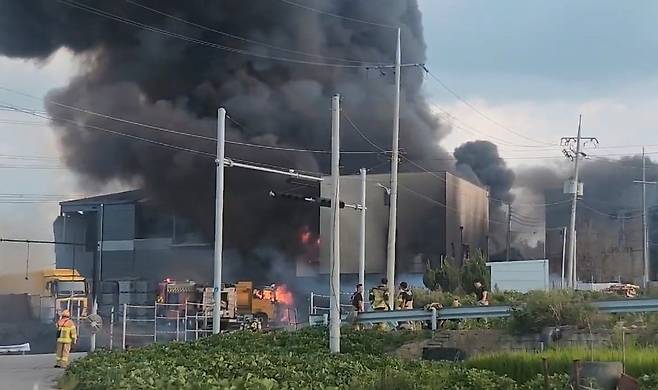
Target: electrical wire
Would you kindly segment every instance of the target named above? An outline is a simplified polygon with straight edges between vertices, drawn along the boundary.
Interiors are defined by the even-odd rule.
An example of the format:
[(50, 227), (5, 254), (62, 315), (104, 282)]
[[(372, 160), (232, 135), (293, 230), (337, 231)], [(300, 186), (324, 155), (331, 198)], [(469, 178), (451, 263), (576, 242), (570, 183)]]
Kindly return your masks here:
[(372, 62), (361, 60), (327, 56), (290, 49), (250, 39), (240, 36), (232, 34), (190, 21), (184, 19), (147, 6), (133, 0), (124, 0), (133, 5), (171, 19), (197, 28), (203, 30), (211, 32), (230, 38), (253, 44), (254, 44), (281, 51), (299, 55), (313, 57), (325, 60), (333, 60), (346, 62), (361, 63), (359, 64), (369, 63), (375, 65), (384, 65), (380, 62)]
[(398, 26), (396, 26), (380, 23), (368, 21), (356, 18), (349, 17), (325, 11), (315, 8), (301, 4), (288, 0), (277, 0), (286, 4), (320, 14), (348, 21), (369, 25), (388, 28), (397, 30)]
[(464, 104), (470, 108), (479, 115), (485, 119), (492, 123), (498, 127), (507, 131), (517, 136), (538, 144), (541, 144), (551, 146), (560, 146), (556, 144), (543, 141), (538, 141), (512, 129), (502, 124), (480, 110), (475, 106), (469, 102), (454, 90), (451, 88), (425, 66), (424, 65), (424, 69), (428, 75), (442, 86), (446, 90)]
[[(186, 131), (181, 131), (130, 120), (70, 105), (47, 99), (42, 99), (47, 103), (71, 110), (80, 112), (91, 115), (132, 125), (146, 128), (172, 134), (194, 138), (216, 142), (217, 138), (203, 135)], [(269, 145), (256, 144), (244, 142), (226, 140), (225, 143), (233, 145), (281, 151), (313, 153), (322, 154), (331, 154), (330, 150), (317, 150), (300, 148), (284, 147)], [(27, 94), (23, 92), (0, 86), (0, 90), (16, 94), (33, 99), (42, 100), (35, 96)], [(378, 154), (377, 152), (369, 151), (341, 151), (341, 154)], [(246, 131), (245, 127), (230, 116), (227, 115), (227, 118), (236, 125)]]
[[(187, 36), (187, 35), (176, 33), (164, 29), (140, 22), (80, 3), (74, 0), (56, 0), (59, 2), (70, 7), (74, 8), (106, 18), (110, 19), (145, 30), (199, 45), (234, 53), (265, 59), (297, 64), (319, 66), (341, 68), (365, 68), (373, 65), (366, 65), (346, 64), (323, 62), (313, 61), (277, 56), (262, 54), (247, 50), (231, 47)], [(396, 65), (375, 65), (379, 67), (393, 67)], [(415, 64), (405, 64), (402, 66), (419, 66)]]

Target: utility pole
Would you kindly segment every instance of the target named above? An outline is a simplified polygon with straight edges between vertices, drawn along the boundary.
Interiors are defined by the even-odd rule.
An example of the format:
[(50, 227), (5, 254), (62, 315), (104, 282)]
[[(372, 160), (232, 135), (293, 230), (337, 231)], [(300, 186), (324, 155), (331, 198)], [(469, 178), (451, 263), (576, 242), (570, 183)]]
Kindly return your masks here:
[(561, 231), (563, 244), (562, 247), (562, 256), (561, 277), (561, 287), (562, 289), (566, 288), (565, 281), (565, 264), (566, 252), (567, 230), (567, 226), (563, 227)]
[[(565, 147), (564, 152), (566, 156), (574, 161), (574, 168), (573, 187), (572, 206), (570, 220), (568, 242), (567, 275), (567, 279), (571, 288), (576, 288), (575, 282), (577, 278), (575, 273), (576, 251), (576, 210), (578, 197), (579, 177), (579, 161), (581, 156), (587, 156), (581, 150), (581, 141), (584, 140), (598, 144), (598, 140), (594, 137), (581, 137), (582, 114), (579, 117), (577, 137), (561, 137), (561, 145)], [(577, 145), (575, 151), (573, 149), (573, 142)]]
[(216, 157), (216, 181), (215, 204), (215, 228), (213, 266), (214, 275), (213, 280), (213, 334), (220, 334), (221, 326), (221, 301), (222, 279), (223, 245), (223, 214), (224, 192), (224, 171), (225, 149), (225, 136), (226, 110), (223, 108), (218, 108), (217, 136)]
[[(96, 265), (94, 268), (94, 272), (92, 302), (91, 315), (97, 315), (98, 307), (98, 292), (102, 283), (102, 262), (104, 238), (104, 204), (100, 204), (100, 239), (98, 245), (98, 260)], [(92, 332), (90, 338), (90, 352), (94, 352), (96, 348), (96, 332)]]
[(643, 255), (643, 276), (642, 285), (646, 290), (649, 280), (649, 262), (648, 239), (647, 213), (646, 196), (646, 184), (656, 184), (655, 180), (650, 182), (646, 181), (646, 165), (645, 150), (643, 146), (642, 151), (642, 181), (634, 181), (634, 183), (642, 184), (642, 213), (643, 237), (642, 241), (643, 247), (642, 251)]
[(330, 313), (329, 336), (330, 353), (340, 353), (340, 326), (341, 322), (340, 313), (340, 235), (339, 231), (340, 219), (339, 191), (340, 170), (340, 95), (337, 94), (332, 97), (332, 140), (331, 173), (333, 187), (331, 203), (331, 220), (332, 224), (330, 257), (331, 261), (330, 272)]
[(512, 221), (511, 206), (511, 202), (506, 205), (508, 206), (508, 210), (507, 214), (508, 218), (507, 222), (506, 247), (506, 261), (510, 261), (511, 243), (511, 231)]
[(367, 185), (366, 168), (361, 168), (360, 171), (361, 187), (360, 230), (360, 240), (359, 263), (359, 283), (362, 285), (365, 293), (365, 272), (366, 250), (366, 189)]
[(389, 220), (387, 250), (387, 264), (386, 273), (388, 281), (389, 307), (394, 308), (395, 288), (396, 242), (397, 210), (398, 174), (399, 144), (400, 108), (401, 67), (401, 50), (400, 27), (397, 30), (397, 38), (395, 62), (395, 90), (393, 120), (392, 161), (391, 159), (391, 181), (389, 211)]

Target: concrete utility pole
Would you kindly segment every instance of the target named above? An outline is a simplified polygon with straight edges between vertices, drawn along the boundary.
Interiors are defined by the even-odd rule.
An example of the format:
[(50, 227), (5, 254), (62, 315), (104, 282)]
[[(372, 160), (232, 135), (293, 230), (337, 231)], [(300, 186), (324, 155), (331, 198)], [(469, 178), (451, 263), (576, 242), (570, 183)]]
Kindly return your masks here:
[(563, 243), (562, 248), (562, 255), (561, 276), (561, 287), (562, 289), (566, 288), (565, 281), (565, 266), (566, 250), (567, 230), (567, 226), (563, 227), (561, 231)]
[(387, 264), (386, 273), (388, 281), (389, 307), (394, 308), (395, 288), (396, 243), (397, 209), (398, 175), (399, 143), (400, 111), (401, 64), (401, 47), (400, 30), (398, 27), (397, 34), (397, 38), (395, 62), (395, 96), (394, 101), (393, 124), (392, 156), (391, 165), (391, 182), (389, 212), (389, 221), (387, 251)]
[(655, 180), (650, 182), (646, 181), (646, 165), (645, 150), (643, 146), (642, 151), (642, 181), (634, 181), (634, 183), (642, 184), (642, 214), (643, 236), (643, 277), (642, 284), (643, 288), (647, 288), (649, 280), (649, 266), (648, 233), (647, 216), (646, 193), (646, 184), (656, 184)]
[(367, 187), (366, 168), (361, 168), (360, 171), (361, 186), (360, 229), (359, 274), (359, 282), (363, 287), (365, 295), (365, 272), (366, 250), (366, 195)]
[(507, 226), (506, 247), (506, 261), (510, 261), (511, 243), (511, 232), (512, 220), (511, 207), (511, 203), (507, 203), (508, 209), (508, 217)]
[(332, 221), (330, 258), (331, 262), (330, 271), (330, 312), (329, 335), (329, 345), (331, 353), (340, 353), (340, 326), (341, 322), (340, 313), (340, 236), (339, 232), (340, 220), (339, 190), (340, 170), (340, 95), (337, 94), (332, 97), (332, 143), (331, 170), (332, 184), (333, 186), (331, 204), (331, 223)]
[(213, 334), (220, 334), (221, 326), (221, 301), (222, 279), (223, 243), (223, 214), (224, 192), (224, 172), (225, 150), (225, 136), (226, 110), (223, 108), (218, 108), (216, 160), (216, 182), (215, 205), (215, 228), (214, 247), (213, 268), (214, 272), (213, 285)]
[[(95, 269), (95, 273), (93, 283), (93, 290), (91, 314), (93, 315), (97, 315), (98, 307), (98, 291), (100, 288), (102, 281), (102, 258), (103, 254), (104, 232), (104, 204), (100, 204), (100, 239), (98, 245), (98, 260)], [(96, 332), (92, 332), (90, 338), (90, 352), (94, 352), (96, 348)]]
[[(565, 147), (564, 152), (566, 156), (574, 161), (574, 168), (572, 206), (570, 220), (568, 242), (567, 275), (567, 279), (571, 288), (575, 288), (577, 278), (575, 270), (576, 266), (576, 210), (578, 197), (579, 177), (579, 162), (581, 155), (585, 155), (581, 151), (581, 141), (584, 140), (598, 144), (598, 140), (593, 137), (581, 137), (582, 114), (579, 117), (577, 137), (563, 137), (560, 144)], [(575, 141), (576, 147), (574, 152), (572, 145)]]

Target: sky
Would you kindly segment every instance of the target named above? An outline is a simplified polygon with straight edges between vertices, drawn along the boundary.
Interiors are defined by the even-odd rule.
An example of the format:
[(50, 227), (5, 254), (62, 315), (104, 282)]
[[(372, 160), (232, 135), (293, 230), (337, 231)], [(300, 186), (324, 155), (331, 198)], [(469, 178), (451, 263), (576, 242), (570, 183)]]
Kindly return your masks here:
[[(429, 75), (423, 85), (437, 114), (458, 125), (440, 145), (449, 150), (468, 140), (488, 139), (500, 144), (501, 153), (514, 168), (530, 165), (564, 164), (558, 144), (560, 136), (575, 136), (579, 114), (583, 114), (583, 135), (599, 137), (601, 148), (590, 153), (599, 155), (640, 153), (640, 144), (649, 145), (646, 151), (658, 153), (658, 117), (655, 113), (658, 106), (658, 32), (654, 25), (658, 17), (658, 2), (644, 0), (624, 2), (606, 0), (567, 1), (507, 0), (495, 1), (420, 0), (428, 51), (427, 68), (454, 92), (450, 93)], [(59, 210), (57, 201), (90, 194), (58, 160), (57, 139), (41, 119), (0, 110), (0, 173), (3, 185), (0, 194), (0, 237), (52, 239), (52, 223)], [(61, 50), (41, 64), (0, 57), (0, 87), (15, 89), (36, 96), (42, 96), (50, 89), (66, 84), (77, 72), (77, 61), (67, 50)], [(23, 244), (0, 244), (0, 273), (25, 272), (26, 248)], [(43, 246), (30, 249), (30, 264), (34, 267), (46, 267), (54, 263), (53, 247)], [(0, 90), (0, 102), (40, 108), (39, 101)], [(48, 202), (6, 203), (8, 194), (42, 194), (52, 195)]]

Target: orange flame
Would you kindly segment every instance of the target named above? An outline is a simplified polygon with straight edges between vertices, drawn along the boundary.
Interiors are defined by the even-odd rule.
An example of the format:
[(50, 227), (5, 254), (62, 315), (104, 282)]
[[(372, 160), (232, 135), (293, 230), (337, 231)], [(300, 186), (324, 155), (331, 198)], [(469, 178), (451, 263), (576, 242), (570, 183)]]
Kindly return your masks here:
[(286, 285), (278, 285), (275, 289), (275, 293), (276, 301), (283, 305), (290, 306), (294, 306), (294, 297), (291, 291), (287, 287)]

